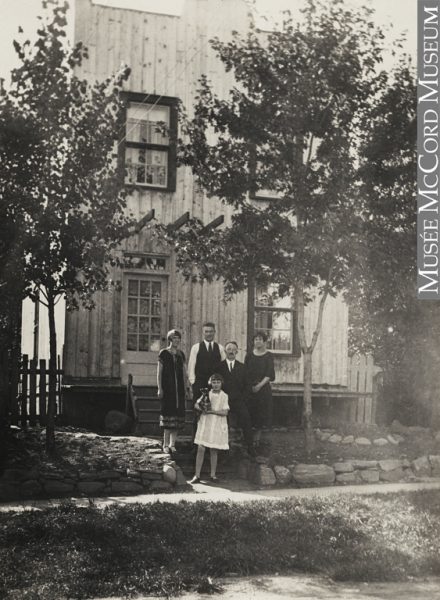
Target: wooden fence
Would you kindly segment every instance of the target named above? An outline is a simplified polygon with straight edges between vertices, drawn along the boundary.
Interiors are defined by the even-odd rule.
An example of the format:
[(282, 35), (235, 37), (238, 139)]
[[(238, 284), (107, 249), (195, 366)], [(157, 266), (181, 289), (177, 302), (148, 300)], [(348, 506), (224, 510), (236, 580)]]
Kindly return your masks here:
[[(31, 359), (24, 354), (16, 376), (11, 378), (11, 384), (13, 388), (11, 392), (10, 419), (13, 424), (19, 424), (23, 427), (37, 425), (35, 424), (45, 425), (47, 412), (49, 384), (49, 372), (48, 361), (42, 359), (38, 361)], [(61, 368), (61, 363), (59, 355), (57, 360), (56, 409), (55, 414), (62, 414), (61, 380), (63, 372)]]
[(375, 365), (371, 355), (355, 355), (349, 358), (348, 375), (348, 389), (356, 394), (355, 401), (351, 403), (349, 419), (352, 422), (368, 424), (372, 424), (376, 422), (376, 414), (379, 380), (381, 376), (381, 369)]

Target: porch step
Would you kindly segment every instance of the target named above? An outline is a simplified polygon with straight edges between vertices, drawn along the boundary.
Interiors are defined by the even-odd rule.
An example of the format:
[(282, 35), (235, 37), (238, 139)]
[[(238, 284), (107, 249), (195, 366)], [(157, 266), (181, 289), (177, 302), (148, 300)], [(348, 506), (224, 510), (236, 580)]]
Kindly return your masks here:
[[(160, 436), (162, 432), (159, 425), (160, 408), (161, 403), (157, 396), (157, 388), (150, 386), (134, 386), (133, 388), (138, 418), (137, 431), (139, 434), (146, 435)], [(191, 403), (189, 403), (185, 412), (185, 427), (182, 433), (187, 436), (191, 436), (192, 430), (192, 416)]]
[(133, 391), (136, 397), (143, 397), (148, 398), (157, 399), (157, 387), (155, 386), (143, 386), (133, 385)]

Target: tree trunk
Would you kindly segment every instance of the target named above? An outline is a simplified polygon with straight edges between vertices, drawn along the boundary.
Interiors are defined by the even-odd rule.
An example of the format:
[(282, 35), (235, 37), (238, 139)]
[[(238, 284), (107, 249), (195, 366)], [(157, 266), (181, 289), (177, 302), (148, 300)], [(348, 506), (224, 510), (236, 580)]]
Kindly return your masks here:
[(54, 452), (55, 448), (55, 423), (56, 401), (57, 373), (57, 348), (55, 322), (55, 299), (50, 291), (48, 291), (48, 309), (49, 331), (49, 346), (50, 350), (49, 367), (49, 384), (48, 405), (47, 414), (46, 437), (46, 451), (50, 454)]
[(302, 422), (305, 438), (305, 447), (307, 454), (311, 453), (314, 447), (314, 438), (312, 426), (312, 350), (307, 344), (305, 332), (304, 303), (304, 288), (301, 281), (295, 286), (295, 306), (297, 313), (298, 332), (303, 360), (303, 399)]
[(255, 282), (254, 277), (250, 274), (248, 274), (247, 281), (248, 281), (247, 296), (247, 352), (250, 353), (253, 347), (253, 343), (255, 316)]
[(306, 451), (309, 455), (314, 448), (315, 444), (312, 423), (312, 352), (306, 351), (303, 355), (303, 384), (304, 388), (303, 397), (303, 403), (302, 422), (305, 438)]
[[(322, 328), (323, 311), (328, 293), (327, 288), (322, 294), (319, 305), (317, 322), (310, 345), (307, 344), (305, 332), (305, 319), (304, 315), (305, 311), (304, 302), (304, 282), (298, 281), (295, 287), (295, 301), (297, 314), (298, 332), (300, 342), (303, 361), (303, 403), (302, 424), (304, 429), (306, 450), (307, 454), (311, 454), (315, 445), (315, 440), (312, 425), (312, 355)], [(331, 274), (331, 269), (329, 275), (329, 281)]]

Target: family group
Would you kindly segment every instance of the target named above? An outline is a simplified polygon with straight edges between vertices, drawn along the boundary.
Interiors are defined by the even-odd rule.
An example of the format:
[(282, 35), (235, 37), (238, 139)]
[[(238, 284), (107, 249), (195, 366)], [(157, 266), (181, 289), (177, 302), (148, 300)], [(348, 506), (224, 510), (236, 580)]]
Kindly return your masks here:
[(261, 430), (272, 425), (272, 393), (270, 384), (275, 378), (273, 355), (267, 350), (267, 335), (263, 332), (258, 332), (254, 335), (252, 351), (247, 354), (244, 363), (237, 361), (238, 346), (235, 341), (228, 341), (224, 347), (215, 341), (215, 323), (205, 322), (202, 329), (203, 337), (202, 341), (193, 345), (190, 352), (188, 363), (184, 354), (180, 349), (181, 333), (175, 329), (167, 333), (168, 346), (160, 351), (158, 358), (157, 380), (158, 396), (161, 401), (160, 425), (163, 430), (164, 450), (172, 453), (176, 451), (175, 446), (179, 430), (184, 428), (186, 399), (194, 399), (194, 442), (197, 446), (195, 473), (192, 483), (199, 482), (206, 448), (210, 448), (211, 472), (211, 481), (217, 481), (216, 474), (218, 451), (229, 449), (228, 432), (228, 418), (241, 430), (250, 455), (255, 455), (255, 448), (260, 442)]

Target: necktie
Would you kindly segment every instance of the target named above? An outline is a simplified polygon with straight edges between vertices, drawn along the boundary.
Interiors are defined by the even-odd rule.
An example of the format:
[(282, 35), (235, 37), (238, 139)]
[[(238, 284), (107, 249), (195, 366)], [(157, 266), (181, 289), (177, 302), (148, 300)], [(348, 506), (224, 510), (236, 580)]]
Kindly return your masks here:
[(208, 345), (208, 351), (211, 355), (212, 351), (212, 346), (211, 341)]
[(232, 362), (231, 362), (229, 362), (229, 369), (232, 374), (233, 364)]

